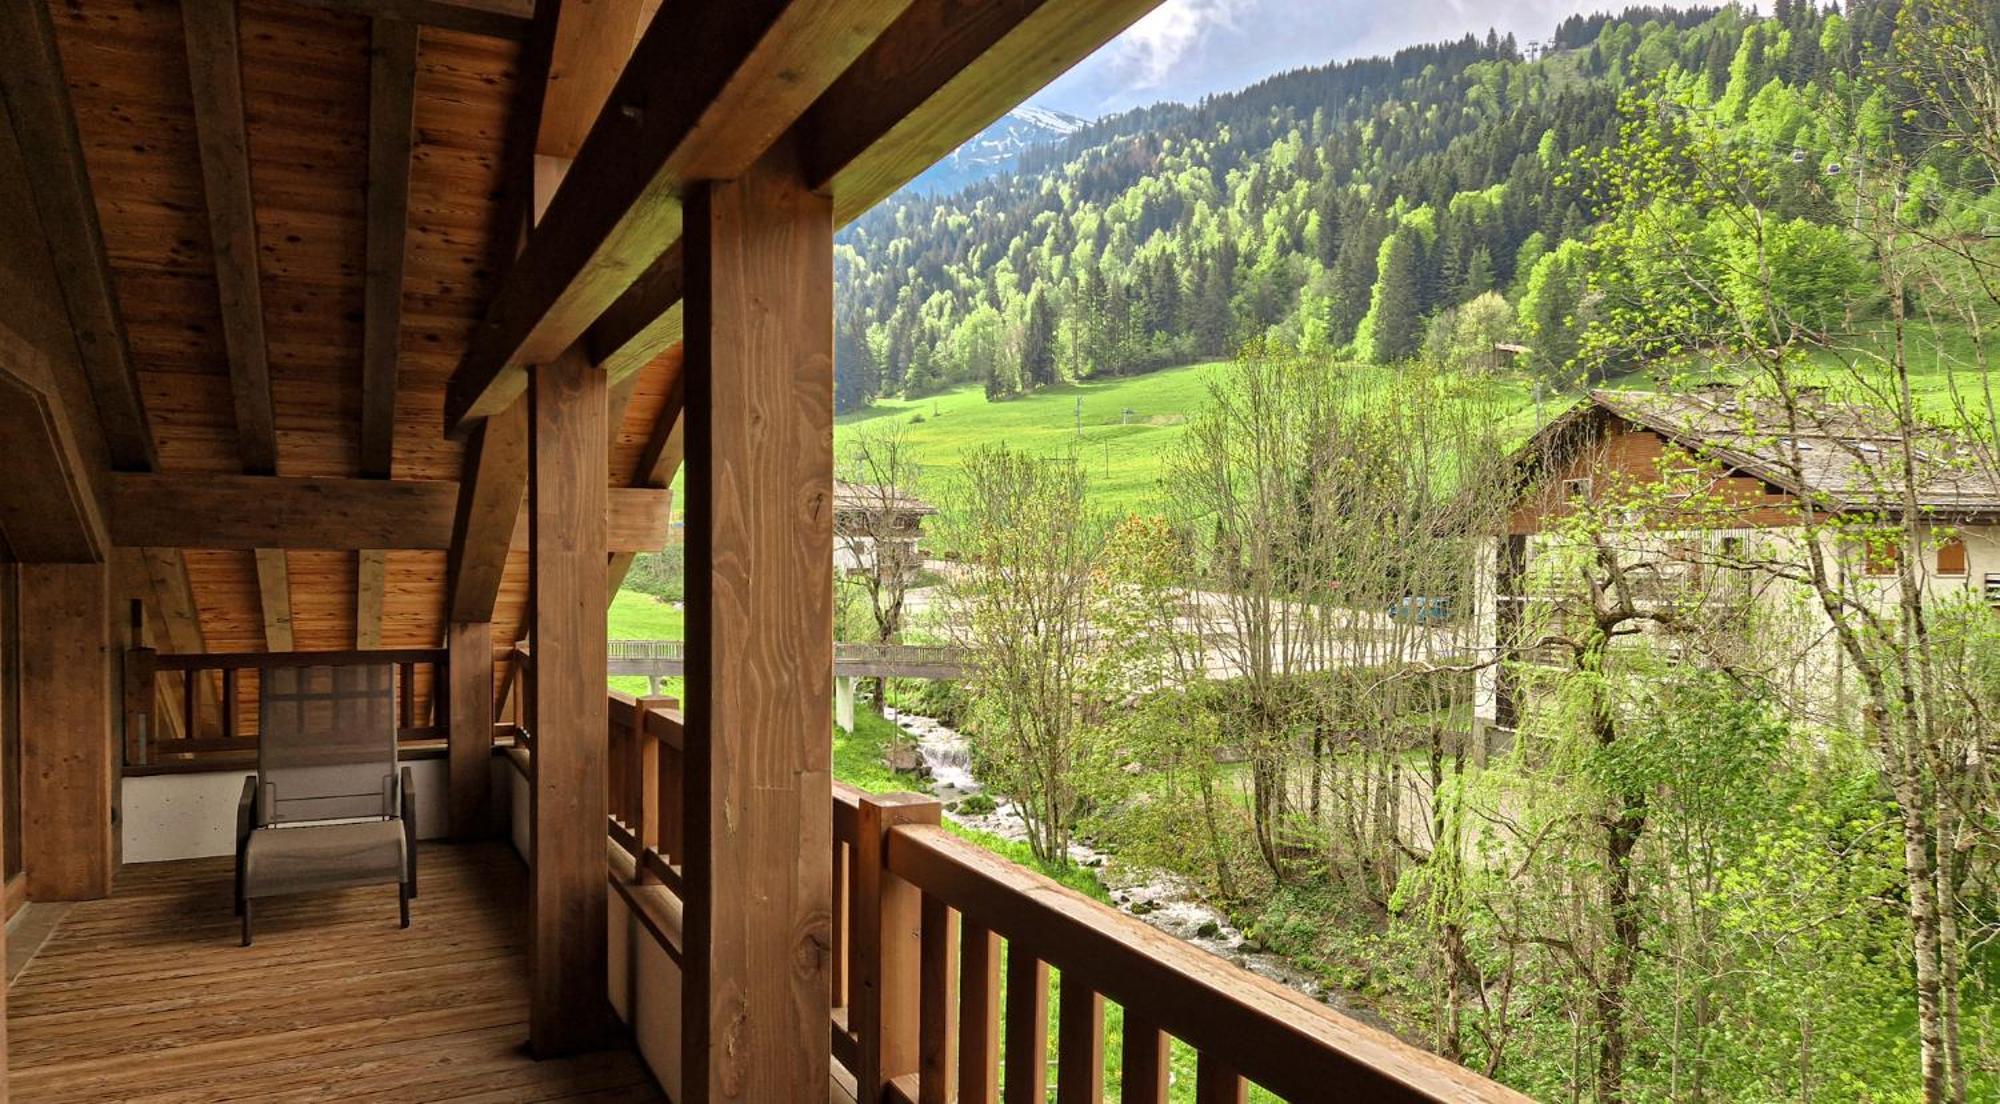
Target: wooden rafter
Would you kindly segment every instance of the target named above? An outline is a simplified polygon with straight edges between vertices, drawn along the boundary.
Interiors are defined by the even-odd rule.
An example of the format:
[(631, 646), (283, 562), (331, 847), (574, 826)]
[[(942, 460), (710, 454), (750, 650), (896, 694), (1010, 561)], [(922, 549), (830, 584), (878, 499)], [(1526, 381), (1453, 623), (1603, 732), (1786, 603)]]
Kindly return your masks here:
[(505, 408), (523, 391), (526, 365), (557, 358), (681, 236), (681, 193), (691, 181), (738, 177), (787, 130), (904, 8), (908, 0), (749, 0), (737, 4), (666, 4), (647, 28), (577, 156), (577, 163), (504, 280), (446, 392), (446, 426), (456, 432)]
[[(1014, 0), (969, 6), (957, 0), (916, 0), (813, 105), (798, 130), (806, 151), (807, 175), (816, 190), (832, 192), (837, 227), (857, 217), (1156, 6), (1159, 0)], [(636, 370), (680, 338), (683, 285), (677, 248), (665, 252), (590, 325), (589, 350), (615, 379)]]
[[(452, 545), (461, 485), (452, 482), (295, 477), (116, 473), (111, 478), (109, 525), (113, 544), (139, 547), (356, 551), (374, 549), (446, 549)], [(634, 551), (657, 547), (670, 515), (671, 495), (662, 489), (610, 488), (608, 523), (613, 550)]]
[(157, 469), (158, 458), (142, 402), (122, 315), (119, 311), (95, 201), (47, 6), (40, 3), (0, 3), (0, 95), (29, 173), (34, 202), (75, 338), (79, 360), (88, 379), (112, 467), (130, 472)]
[(366, 15), (380, 19), (390, 19), (447, 30), (518, 40), (528, 37), (536, 0), (291, 0), (307, 6)]
[(378, 649), (382, 647), (382, 614), (387, 575), (386, 566), (387, 552), (379, 549), (364, 549), (357, 552), (356, 628), (355, 645), (356, 649)]
[(361, 474), (383, 479), (392, 475), (406, 233), (408, 218), (418, 40), (416, 24), (390, 19), (376, 19), (371, 28), (368, 173), (362, 391)]
[[(278, 466), (276, 425), (265, 332), (254, 203), (240, 65), (240, 38), (235, 0), (184, 0), (181, 7), (200, 162), (241, 463), (247, 474), (274, 475)], [(254, 559), (267, 649), (290, 651), (293, 637), (289, 573), (283, 551), (260, 547)]]
[(181, 6), (203, 184), (214, 256), (215, 274), (235, 412), (239, 452), (245, 472), (272, 475), (277, 471), (277, 446), (258, 262), (257, 236), (240, 65), (239, 37), (235, 0), (185, 0)]

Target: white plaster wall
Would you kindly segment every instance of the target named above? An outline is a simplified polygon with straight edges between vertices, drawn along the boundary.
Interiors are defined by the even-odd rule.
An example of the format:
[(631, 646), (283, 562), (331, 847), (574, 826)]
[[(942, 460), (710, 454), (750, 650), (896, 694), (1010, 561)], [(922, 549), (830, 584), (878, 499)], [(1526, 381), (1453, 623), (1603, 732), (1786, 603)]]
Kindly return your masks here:
[[(252, 771), (228, 770), (222, 771), (130, 777), (122, 780), (122, 838), (124, 863), (142, 863), (234, 854), (236, 814), (244, 780)], [(447, 834), (447, 762), (441, 758), (406, 762), (411, 769), (417, 797), (418, 837), (429, 840)]]
[(681, 1099), (680, 1023), (682, 994), (682, 971), (644, 926), (618, 891), (609, 891), (609, 991), (612, 1004), (631, 1029), (641, 1055), (671, 1099)]

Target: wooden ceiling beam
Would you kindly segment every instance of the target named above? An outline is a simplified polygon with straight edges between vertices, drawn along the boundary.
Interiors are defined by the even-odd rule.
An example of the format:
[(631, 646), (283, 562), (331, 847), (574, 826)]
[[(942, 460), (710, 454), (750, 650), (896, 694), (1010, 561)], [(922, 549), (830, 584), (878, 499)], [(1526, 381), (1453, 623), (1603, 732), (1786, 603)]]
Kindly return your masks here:
[(29, 563), (90, 563), (106, 561), (111, 550), (90, 477), (70, 433), (68, 417), (44, 356), (0, 321), (0, 441), (7, 443), (0, 451), (0, 531), (13, 560)]
[(146, 471), (158, 467), (158, 457), (147, 421), (125, 328), (117, 303), (97, 209), (47, 4), (37, 3), (0, 3), (0, 93), (28, 172), (34, 203), (75, 338), (79, 358), (96, 406), (111, 466), (122, 471)]
[[(442, 550), (451, 547), (461, 486), (455, 482), (199, 474), (117, 474), (112, 475), (108, 524), (113, 545), (157, 548), (246, 549), (355, 551), (386, 549)], [(671, 512), (671, 493), (660, 489), (611, 487), (609, 524), (614, 551), (649, 551), (662, 546)], [(512, 537), (519, 537), (522, 524), (517, 507)]]
[[(203, 188), (209, 221), (216, 285), (233, 402), (239, 454), (244, 471), (257, 476), (277, 473), (277, 437), (264, 323), (254, 203), (242, 85), (236, 0), (183, 0), (181, 8)], [(283, 550), (259, 547), (254, 560), (268, 650), (289, 651), (292, 645), (289, 575)]]
[(391, 19), (440, 29), (514, 40), (527, 39), (535, 8), (535, 0), (291, 0), (306, 6), (363, 15), (379, 19)]
[(514, 265), (508, 271), (446, 392), (446, 430), (456, 434), (511, 404), (523, 392), (527, 365), (554, 361), (681, 236), (681, 193), (692, 181), (736, 178), (786, 132), (908, 4), (909, 0), (740, 0), (729, 4), (669, 4), (651, 21), (584, 142), (575, 164)]
[(1002, 0), (970, 6), (955, 0), (917, 0), (813, 106), (800, 132), (805, 143), (808, 177), (815, 189), (833, 193), (836, 226), (852, 221), (1151, 11), (1161, 0)]
[(502, 583), (506, 563), (525, 499), (528, 467), (528, 436), (525, 400), (478, 426), (465, 452), (465, 478), (457, 494), (447, 561), (447, 609), (450, 621), (459, 623), (491, 621)]
[(240, 66), (236, 0), (183, 0), (181, 7), (202, 177), (214, 255), (215, 275), (234, 404), (239, 451), (245, 472), (272, 475), (277, 471), (277, 445), (259, 273), (257, 237)]
[[(852, 221), (1151, 10), (1160, 0), (1003, 0), (972, 6), (957, 0), (916, 0), (812, 105), (797, 128), (814, 189), (833, 194), (837, 227)], [(591, 325), (588, 335), (590, 354), (616, 379), (638, 369), (681, 338), (683, 282), (679, 246), (664, 252)]]
[(392, 475), (411, 158), (414, 139), (414, 102), (418, 54), (418, 30), (414, 23), (391, 19), (376, 19), (371, 26), (369, 127), (361, 437), (361, 474), (382, 479)]

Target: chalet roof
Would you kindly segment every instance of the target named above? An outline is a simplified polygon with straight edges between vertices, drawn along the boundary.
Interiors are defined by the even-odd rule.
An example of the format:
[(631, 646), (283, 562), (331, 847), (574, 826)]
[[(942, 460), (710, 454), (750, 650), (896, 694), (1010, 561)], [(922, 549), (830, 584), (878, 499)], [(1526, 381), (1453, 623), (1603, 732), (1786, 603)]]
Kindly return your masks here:
[(937, 513), (936, 508), (915, 496), (901, 490), (874, 484), (856, 483), (835, 479), (835, 505), (837, 511), (852, 511), (867, 510), (912, 513), (928, 516)]
[[(1901, 470), (1903, 437), (1887, 412), (1863, 405), (1834, 401), (1817, 392), (1806, 392), (1790, 411), (1775, 397), (1746, 396), (1734, 388), (1714, 387), (1678, 392), (1597, 390), (1537, 436), (1544, 445), (1556, 440), (1564, 428), (1601, 411), (1650, 430), (1695, 455), (1711, 459), (1834, 512), (1901, 509)], [(1947, 515), (2000, 515), (2000, 475), (1981, 462), (1966, 441), (1941, 428), (1926, 428), (1912, 442), (1920, 509)]]

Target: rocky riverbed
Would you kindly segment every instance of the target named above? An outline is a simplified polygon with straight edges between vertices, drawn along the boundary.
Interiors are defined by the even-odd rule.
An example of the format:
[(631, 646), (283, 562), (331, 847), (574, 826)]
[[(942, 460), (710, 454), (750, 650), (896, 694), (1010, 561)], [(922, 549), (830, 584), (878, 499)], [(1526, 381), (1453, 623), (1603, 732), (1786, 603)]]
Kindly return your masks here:
[[(1069, 851), (1076, 864), (1096, 870), (1118, 908), (1173, 936), (1229, 960), (1253, 972), (1321, 1000), (1344, 1013), (1375, 1023), (1377, 1017), (1350, 1002), (1344, 992), (1330, 990), (1283, 956), (1269, 953), (1230, 924), (1226, 916), (1203, 901), (1197, 888), (1176, 874), (1124, 860), (1081, 843), (1073, 843)], [(912, 737), (936, 796), (947, 805), (985, 790), (972, 771), (966, 737), (932, 718), (885, 708), (884, 715)], [(1024, 823), (1010, 802), (990, 794), (995, 804), (993, 812), (978, 814), (951, 812), (952, 819), (967, 827), (1019, 842), (1028, 838)]]

